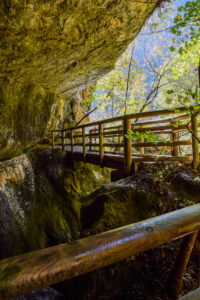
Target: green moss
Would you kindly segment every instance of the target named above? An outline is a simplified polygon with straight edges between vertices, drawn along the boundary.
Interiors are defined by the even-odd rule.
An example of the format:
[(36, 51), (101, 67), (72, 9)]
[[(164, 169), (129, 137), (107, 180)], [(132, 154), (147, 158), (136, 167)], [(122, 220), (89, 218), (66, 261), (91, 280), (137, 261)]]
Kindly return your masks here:
[(21, 270), (21, 268), (17, 265), (13, 265), (9, 267), (6, 266), (6, 263), (5, 266), (3, 264), (3, 269), (1, 266), (0, 270), (0, 278), (1, 286), (4, 281), (5, 283), (5, 284), (12, 280), (16, 278)]
[(27, 239), (30, 249), (34, 249), (43, 248), (54, 244), (68, 241), (73, 239), (78, 236), (79, 232), (78, 226), (75, 218), (66, 204), (64, 199), (55, 191), (53, 187), (44, 174), (40, 174), (38, 180), (39, 182), (37, 187), (38, 193), (33, 207), (31, 213), (29, 217), (29, 224), (27, 230)]
[(69, 168), (64, 171), (63, 175), (64, 181), (64, 185), (67, 199), (70, 199), (73, 209), (80, 223), (80, 211), (83, 203), (89, 194), (90, 194), (98, 188), (103, 184), (110, 182), (110, 169), (104, 168), (102, 169), (98, 166), (81, 162), (74, 162), (72, 170)]
[[(4, 80), (0, 79), (0, 108), (1, 112), (0, 125), (0, 130), (1, 134), (0, 139), (0, 148), (1, 146), (0, 160), (9, 158), (21, 154), (23, 150), (29, 147), (42, 139), (43, 139), (47, 126), (55, 128), (62, 118), (64, 110), (64, 100), (60, 97), (51, 89), (42, 87), (38, 84), (31, 82), (12, 82), (9, 80)], [(52, 111), (52, 106), (55, 109)]]

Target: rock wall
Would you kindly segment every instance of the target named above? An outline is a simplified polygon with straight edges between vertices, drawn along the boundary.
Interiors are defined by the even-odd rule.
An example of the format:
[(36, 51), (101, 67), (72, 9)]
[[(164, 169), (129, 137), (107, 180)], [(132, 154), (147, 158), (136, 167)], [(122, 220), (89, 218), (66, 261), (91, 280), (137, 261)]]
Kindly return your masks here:
[[(13, 80), (3, 78), (5, 79), (0, 79), (0, 150), (0, 159), (7, 159), (13, 156), (16, 156), (22, 153), (23, 149), (28, 147), (44, 137), (45, 132), (48, 127), (55, 127), (63, 120), (67, 107), (62, 98), (55, 94), (55, 92), (49, 88), (47, 88), (35, 83), (27, 83), (12, 82)], [(71, 112), (69, 108), (67, 112)]]
[(0, 249), (0, 258), (6, 257), (33, 250), (76, 239), (80, 236), (80, 220), (81, 198), (97, 188), (110, 180), (109, 172), (96, 167), (77, 163), (74, 165), (68, 164), (60, 153), (53, 156), (50, 154), (37, 154), (29, 153), (29, 156), (23, 155), (0, 163), (0, 238), (1, 242)]
[(18, 158), (14, 158), (4, 163), (0, 163), (0, 232), (0, 238), (1, 242), (0, 249), (0, 257), (6, 257), (13, 254), (22, 252), (25, 248), (26, 240), (24, 236), (27, 219), (27, 215), (29, 215), (32, 205), (34, 201), (35, 182), (32, 167), (29, 161), (24, 154)]
[(50, 0), (46, 1), (34, 0), (29, 1), (21, 0), (0, 0), (0, 113), (0, 160), (15, 156), (35, 142), (40, 140), (47, 128), (55, 127), (73, 114), (74, 108), (72, 98), (78, 90), (83, 88), (110, 70), (113, 66), (116, 60), (140, 30), (148, 16), (152, 13), (157, 3), (156, 1), (147, 3), (122, 0), (77, 0), (73, 1), (67, 0)]

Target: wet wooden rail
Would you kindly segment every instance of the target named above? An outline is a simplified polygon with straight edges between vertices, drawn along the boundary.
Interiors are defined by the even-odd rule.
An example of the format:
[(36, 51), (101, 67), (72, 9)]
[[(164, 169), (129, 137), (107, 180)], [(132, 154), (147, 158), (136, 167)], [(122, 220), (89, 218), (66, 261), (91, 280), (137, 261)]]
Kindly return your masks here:
[(140, 253), (181, 237), (195, 231), (200, 230), (200, 203), (183, 209), (159, 216), (140, 222), (88, 237), (69, 243), (67, 243), (5, 259), (0, 261), (0, 299), (11, 299), (20, 295), (25, 294), (37, 289), (43, 288), (80, 275), (103, 267), (133, 255)]
[[(170, 110), (164, 110), (147, 112), (131, 114), (83, 124), (72, 128), (51, 130), (52, 140), (52, 149), (55, 149), (55, 139), (61, 138), (61, 142), (62, 150), (66, 150), (72, 159), (94, 163), (103, 166), (108, 166), (115, 169), (123, 169), (125, 175), (129, 175), (134, 168), (134, 162), (172, 161), (192, 162), (195, 169), (199, 164), (199, 154), (198, 131), (198, 114), (200, 110), (200, 106), (187, 108), (183, 107)], [(168, 155), (156, 155), (144, 151), (147, 149), (157, 149), (158, 152), (160, 147), (170, 150)], [(191, 146), (191, 156), (181, 155), (179, 147), (186, 146)], [(148, 133), (149, 137), (157, 137), (156, 141), (144, 140), (144, 133)], [(132, 136), (137, 138), (133, 140), (125, 136), (129, 130), (132, 132)], [(188, 135), (187, 139), (184, 138), (184, 134)]]

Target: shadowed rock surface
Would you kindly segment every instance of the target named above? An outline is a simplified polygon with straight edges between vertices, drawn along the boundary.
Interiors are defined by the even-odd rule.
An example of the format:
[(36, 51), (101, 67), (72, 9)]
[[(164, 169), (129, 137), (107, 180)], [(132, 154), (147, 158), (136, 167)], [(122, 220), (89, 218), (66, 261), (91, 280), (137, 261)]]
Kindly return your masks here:
[[(82, 236), (89, 236), (131, 223), (143, 220), (194, 204), (199, 202), (197, 195), (200, 191), (199, 183), (200, 179), (199, 173), (195, 173), (189, 167), (178, 164), (159, 163), (154, 165), (150, 164), (140, 166), (141, 169), (134, 175), (118, 181), (106, 184), (92, 193), (91, 193), (82, 207)], [(166, 244), (141, 254), (133, 256), (120, 262), (94, 272), (83, 275), (66, 283), (65, 288), (65, 292), (68, 298), (73, 298), (79, 300), (95, 299), (114, 300), (173, 300), (167, 293), (167, 283), (181, 243), (181, 239)], [(183, 280), (184, 286), (182, 294), (187, 294), (190, 290), (199, 287), (199, 274), (200, 244), (198, 238), (195, 243), (195, 246), (185, 274)]]
[(110, 178), (109, 170), (87, 164), (67, 162), (61, 151), (53, 155), (48, 152), (35, 154), (29, 152), (29, 156), (23, 155), (0, 163), (0, 237), (1, 241), (0, 250), (0, 258), (12, 256), (25, 252), (50, 246), (60, 243), (70, 241), (79, 238), (81, 225), (80, 220), (81, 201), (82, 197), (88, 195), (104, 183), (109, 182)]
[(13, 300), (62, 300), (67, 299), (62, 294), (58, 292), (51, 288), (45, 288), (47, 289), (38, 290), (40, 291), (35, 291), (30, 294), (25, 295), (17, 298)]

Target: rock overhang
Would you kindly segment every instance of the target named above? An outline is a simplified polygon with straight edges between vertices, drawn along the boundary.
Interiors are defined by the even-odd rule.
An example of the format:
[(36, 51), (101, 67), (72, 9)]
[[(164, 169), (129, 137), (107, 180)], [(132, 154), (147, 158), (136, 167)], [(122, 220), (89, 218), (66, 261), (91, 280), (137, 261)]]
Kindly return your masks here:
[(58, 0), (41, 1), (37, 0), (27, 1), (3, 1), (1, 5), (1, 62), (0, 77), (12, 77), (18, 79), (28, 79), (48, 87), (54, 88), (60, 94), (68, 98), (75, 91), (78, 86), (84, 86), (97, 78), (112, 68), (116, 60), (125, 49), (133, 38), (137, 35), (147, 18), (153, 11), (157, 2), (149, 1), (113, 0), (88, 0), (84, 1), (78, 0), (74, 1)]
[(23, 0), (1, 1), (0, 0), (0, 109), (1, 113), (0, 118), (0, 159), (7, 158), (20, 154), (22, 151), (42, 138), (46, 130), (63, 123), (64, 119), (72, 114), (73, 106), (71, 109), (69, 103), (78, 90), (83, 88), (90, 84), (112, 69), (117, 59), (139, 32), (147, 19), (152, 13), (160, 1), (120, 0), (33, 0), (27, 1)]

